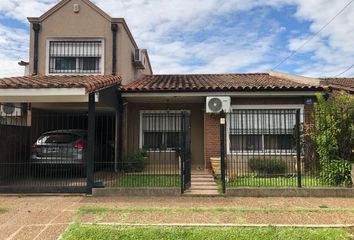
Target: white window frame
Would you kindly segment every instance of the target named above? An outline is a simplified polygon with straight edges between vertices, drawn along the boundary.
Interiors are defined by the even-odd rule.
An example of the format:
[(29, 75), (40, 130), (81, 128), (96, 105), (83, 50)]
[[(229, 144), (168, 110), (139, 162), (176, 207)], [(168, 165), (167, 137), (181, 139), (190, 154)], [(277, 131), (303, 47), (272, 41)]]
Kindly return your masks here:
[[(45, 71), (46, 75), (104, 75), (105, 73), (105, 42), (104, 38), (47, 38), (46, 41), (46, 56)], [(84, 72), (78, 73), (74, 73), (76, 72), (70, 73), (50, 73), (49, 70), (49, 61), (50, 59), (49, 54), (50, 41), (60, 41), (64, 42), (69, 41), (89, 41), (87, 42), (94, 41), (100, 41), (102, 45), (102, 53), (101, 57), (100, 66), (101, 72), (99, 73), (82, 73)], [(76, 61), (78, 61), (78, 58), (76, 58)]]
[[(190, 113), (190, 110), (140, 110), (139, 113), (139, 148), (142, 149), (143, 147), (143, 114), (163, 113), (165, 114), (169, 113), (173, 113), (175, 114), (179, 113), (186, 112)], [(175, 150), (169, 149), (165, 150), (158, 150), (156, 151), (152, 150), (148, 150), (148, 152), (175, 152)]]
[[(300, 122), (303, 123), (304, 121), (304, 105), (302, 104), (288, 104), (270, 105), (264, 104), (266, 105), (232, 105), (231, 108), (231, 112), (235, 110), (275, 110), (280, 109), (291, 110), (300, 109)], [(263, 154), (272, 155), (288, 155), (290, 151), (286, 149), (282, 150), (271, 150), (263, 151), (265, 150), (255, 151), (256, 150), (248, 151), (247, 150), (241, 151), (231, 151), (230, 148), (230, 119), (231, 118), (227, 117), (226, 122), (226, 130), (227, 134), (226, 138), (227, 142), (227, 154), (254, 155), (265, 155)], [(262, 146), (264, 146), (264, 134), (262, 134)]]

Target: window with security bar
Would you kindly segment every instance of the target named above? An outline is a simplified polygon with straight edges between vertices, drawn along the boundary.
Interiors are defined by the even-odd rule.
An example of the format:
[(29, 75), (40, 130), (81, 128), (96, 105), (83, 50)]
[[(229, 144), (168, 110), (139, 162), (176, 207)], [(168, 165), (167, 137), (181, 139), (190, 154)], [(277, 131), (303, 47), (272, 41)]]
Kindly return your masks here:
[(169, 112), (159, 113), (149, 112), (141, 113), (141, 148), (148, 150), (154, 151), (165, 150), (176, 150), (179, 146), (181, 127), (181, 114), (176, 112)]
[(102, 41), (49, 41), (49, 73), (53, 73), (76, 74), (100, 74), (102, 70), (101, 68), (102, 62), (102, 52), (103, 50)]
[(258, 109), (248, 109), (246, 110), (234, 110), (230, 115), (228, 126), (229, 136), (229, 148), (231, 152), (251, 152), (255, 153), (260, 152), (287, 152), (292, 150), (294, 145), (294, 131), (296, 124), (296, 109), (274, 109), (270, 110)]

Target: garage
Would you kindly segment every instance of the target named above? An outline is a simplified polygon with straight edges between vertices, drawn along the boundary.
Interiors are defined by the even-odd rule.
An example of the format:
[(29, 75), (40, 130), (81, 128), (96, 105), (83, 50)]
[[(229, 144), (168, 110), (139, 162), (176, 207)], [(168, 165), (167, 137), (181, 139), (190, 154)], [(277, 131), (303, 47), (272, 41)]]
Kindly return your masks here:
[(40, 192), (51, 193), (67, 193), (71, 192), (84, 193), (90, 193), (93, 187), (101, 185), (106, 181), (114, 181), (116, 176), (120, 145), (118, 140), (119, 104), (119, 97), (116, 91), (117, 86), (120, 82), (120, 78), (115, 76), (35, 76), (28, 77), (1, 79), (0, 86), (0, 193), (36, 193)]

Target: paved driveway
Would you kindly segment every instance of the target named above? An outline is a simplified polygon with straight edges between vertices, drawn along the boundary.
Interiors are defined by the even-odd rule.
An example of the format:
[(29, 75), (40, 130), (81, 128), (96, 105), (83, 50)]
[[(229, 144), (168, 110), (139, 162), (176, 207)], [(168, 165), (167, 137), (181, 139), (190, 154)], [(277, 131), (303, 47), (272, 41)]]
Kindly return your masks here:
[[(81, 206), (97, 206), (104, 207), (132, 209), (131, 215), (139, 214), (143, 214), (147, 224), (161, 221), (167, 223), (186, 223), (186, 217), (183, 213), (184, 211), (169, 212), (166, 214), (159, 212), (134, 212), (136, 208), (226, 208), (228, 207), (246, 209), (271, 209), (267, 212), (256, 210), (246, 211), (242, 223), (251, 224), (263, 223), (270, 224), (297, 224), (301, 223), (308, 224), (354, 224), (354, 200), (342, 198), (225, 198), (221, 197), (209, 198), (175, 197), (118, 197), (95, 198), (76, 196), (28, 196), (24, 197), (12, 196), (0, 196), (0, 208), (6, 209), (6, 213), (0, 213), (0, 239), (37, 239), (43, 239), (48, 240), (53, 239), (57, 239), (74, 220), (75, 211)], [(325, 211), (318, 214), (301, 210), (302, 208), (309, 209), (319, 209), (326, 208), (330, 210), (333, 208), (340, 208), (340, 211)], [(201, 216), (200, 212), (193, 212), (197, 215), (191, 223), (208, 223), (209, 219)], [(226, 223), (231, 219), (220, 217), (218, 224)], [(298, 209), (302, 211), (294, 211), (288, 214), (286, 209)], [(284, 209), (285, 211), (270, 211), (273, 209)], [(113, 223), (115, 218), (110, 218)], [(107, 216), (106, 221), (109, 220), (109, 216)]]

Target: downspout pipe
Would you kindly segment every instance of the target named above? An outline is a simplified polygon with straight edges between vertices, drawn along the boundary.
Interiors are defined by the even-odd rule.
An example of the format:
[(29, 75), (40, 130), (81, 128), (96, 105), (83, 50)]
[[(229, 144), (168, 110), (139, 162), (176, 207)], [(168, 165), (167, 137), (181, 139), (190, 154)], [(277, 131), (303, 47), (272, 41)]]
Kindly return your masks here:
[(33, 75), (37, 75), (38, 73), (38, 58), (39, 38), (39, 34), (41, 27), (42, 26), (38, 23), (34, 23), (32, 27), (32, 28), (34, 31), (34, 45), (33, 68)]
[(117, 66), (116, 68), (117, 60), (117, 40), (118, 24), (111, 24), (112, 36), (112, 75), (116, 75), (117, 73)]

